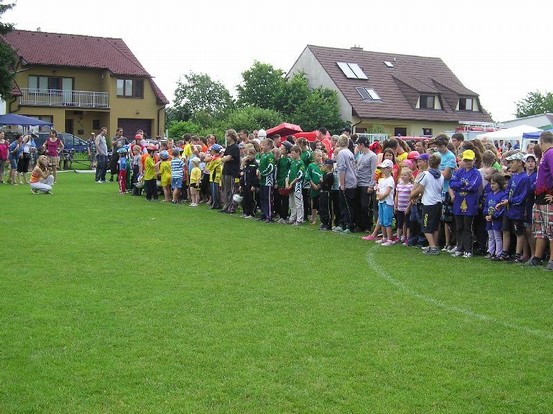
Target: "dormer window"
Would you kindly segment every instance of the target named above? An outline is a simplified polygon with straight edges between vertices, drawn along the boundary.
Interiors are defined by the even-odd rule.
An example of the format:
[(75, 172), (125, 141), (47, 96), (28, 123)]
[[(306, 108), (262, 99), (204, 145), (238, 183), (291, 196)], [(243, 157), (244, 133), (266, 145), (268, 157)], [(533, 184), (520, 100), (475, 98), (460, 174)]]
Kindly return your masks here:
[(426, 95), (422, 94), (424, 95), (420, 95), (416, 108), (421, 109), (441, 109), (440, 101), (436, 95), (430, 95), (426, 94)]
[(458, 110), (463, 111), (473, 111), (473, 98), (469, 97), (463, 97), (459, 99)]

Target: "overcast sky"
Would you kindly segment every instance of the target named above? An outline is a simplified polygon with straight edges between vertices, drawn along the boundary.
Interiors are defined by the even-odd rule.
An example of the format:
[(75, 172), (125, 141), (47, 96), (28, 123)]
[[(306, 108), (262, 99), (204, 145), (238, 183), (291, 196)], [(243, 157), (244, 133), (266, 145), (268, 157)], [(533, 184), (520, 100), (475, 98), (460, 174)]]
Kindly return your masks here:
[(261, 0), (156, 1), (124, 0), (17, 0), (15, 8), (2, 16), (2, 21), (14, 23), (17, 29), (64, 33), (122, 38), (151, 75), (167, 97), (172, 101), (178, 79), (189, 72), (206, 73), (214, 80), (221, 81), (235, 95), (235, 86), (241, 81), (241, 73), (250, 68), (256, 60), (286, 71), (290, 69), (307, 44), (343, 48), (359, 45), (365, 50), (435, 57), (440, 57), (466, 86), (480, 95), (481, 102), (497, 122), (514, 118), (515, 102), (523, 98), (531, 91), (553, 92), (553, 71), (550, 50), (553, 28), (551, 21), (553, 2), (545, 0), (505, 1), (487, 0), (464, 0), (459, 2), (398, 0), (378, 1), (346, 0), (322, 2), (295, 0), (281, 0), (268, 2)]

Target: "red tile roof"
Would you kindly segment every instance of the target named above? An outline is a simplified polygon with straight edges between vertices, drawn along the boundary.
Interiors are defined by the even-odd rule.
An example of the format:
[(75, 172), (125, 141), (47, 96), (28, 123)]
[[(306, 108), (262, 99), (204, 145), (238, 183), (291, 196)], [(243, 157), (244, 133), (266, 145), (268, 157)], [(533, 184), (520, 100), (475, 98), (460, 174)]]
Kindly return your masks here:
[(159, 104), (169, 104), (168, 100), (157, 86), (150, 75), (140, 63), (122, 39), (97, 37), (92, 36), (15, 30), (6, 34), (3, 38), (14, 50), (21, 59), (25, 65), (43, 65), (50, 66), (101, 69), (110, 70), (114, 75), (145, 77), (150, 79)]
[[(487, 111), (455, 111), (459, 96), (478, 98), (478, 94), (465, 87), (455, 75), (440, 58), (414, 56), (366, 51), (360, 48), (342, 49), (309, 45), (307, 47), (313, 54), (351, 105), (355, 115), (365, 119), (396, 119), (450, 122), (467, 121), (493, 122)], [(442, 110), (420, 109), (415, 108), (420, 93), (433, 93), (442, 95)], [(337, 62), (357, 63), (369, 79), (348, 79), (338, 66)], [(373, 101), (365, 100), (357, 92), (356, 87), (374, 89), (381, 99)], [(394, 67), (388, 67), (384, 61), (392, 63)]]

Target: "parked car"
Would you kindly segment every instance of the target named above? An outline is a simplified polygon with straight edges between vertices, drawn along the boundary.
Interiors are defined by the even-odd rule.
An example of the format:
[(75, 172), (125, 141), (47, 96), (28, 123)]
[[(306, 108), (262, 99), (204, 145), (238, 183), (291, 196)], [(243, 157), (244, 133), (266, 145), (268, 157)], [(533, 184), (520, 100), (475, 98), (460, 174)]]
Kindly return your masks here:
[[(87, 152), (87, 142), (72, 134), (63, 132), (58, 132), (57, 136), (61, 139), (64, 145), (64, 151), (71, 152), (69, 151), (78, 152)], [(34, 135), (34, 139), (38, 149), (45, 143), (49, 136), (50, 133), (42, 132)]]

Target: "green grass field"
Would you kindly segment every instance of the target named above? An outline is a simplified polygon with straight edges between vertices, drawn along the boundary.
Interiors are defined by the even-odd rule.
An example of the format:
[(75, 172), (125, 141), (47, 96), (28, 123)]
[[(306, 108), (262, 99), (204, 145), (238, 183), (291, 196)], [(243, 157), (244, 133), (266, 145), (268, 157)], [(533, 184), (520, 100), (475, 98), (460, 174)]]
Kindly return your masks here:
[(116, 183), (94, 184), (92, 174), (60, 173), (53, 195), (33, 195), (27, 186), (0, 186), (0, 199), (3, 207), (0, 285), (0, 413), (536, 413), (553, 412), (553, 282), (551, 272), (475, 259), (424, 256), (419, 250), (397, 246), (382, 248), (355, 235), (321, 233), (313, 226), (293, 227), (249, 221), (198, 207), (147, 202), (142, 198), (118, 195)]

